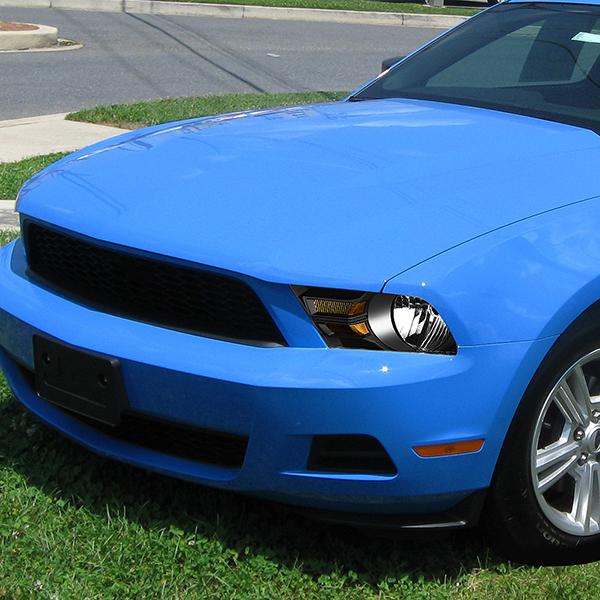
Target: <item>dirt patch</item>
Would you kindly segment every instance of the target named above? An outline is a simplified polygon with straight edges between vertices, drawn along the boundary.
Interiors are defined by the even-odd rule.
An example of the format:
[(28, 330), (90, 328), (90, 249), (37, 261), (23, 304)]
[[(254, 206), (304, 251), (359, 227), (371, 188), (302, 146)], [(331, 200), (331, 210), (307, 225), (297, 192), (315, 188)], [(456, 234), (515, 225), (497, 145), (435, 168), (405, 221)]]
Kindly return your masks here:
[(39, 27), (35, 25), (24, 23), (4, 22), (0, 21), (0, 32), (5, 31), (31, 31), (39, 29)]

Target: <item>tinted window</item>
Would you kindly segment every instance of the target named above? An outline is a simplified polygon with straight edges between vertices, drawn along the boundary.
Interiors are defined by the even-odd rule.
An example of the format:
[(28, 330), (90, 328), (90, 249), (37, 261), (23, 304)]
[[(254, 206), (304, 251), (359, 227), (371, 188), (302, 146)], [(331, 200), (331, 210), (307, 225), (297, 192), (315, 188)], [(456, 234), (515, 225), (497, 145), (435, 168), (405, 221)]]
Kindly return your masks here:
[(396, 97), (417, 98), (487, 107), (586, 126), (600, 131), (600, 7), (581, 5), (540, 4), (504, 4), (473, 19), (418, 53), (366, 88), (354, 100)]

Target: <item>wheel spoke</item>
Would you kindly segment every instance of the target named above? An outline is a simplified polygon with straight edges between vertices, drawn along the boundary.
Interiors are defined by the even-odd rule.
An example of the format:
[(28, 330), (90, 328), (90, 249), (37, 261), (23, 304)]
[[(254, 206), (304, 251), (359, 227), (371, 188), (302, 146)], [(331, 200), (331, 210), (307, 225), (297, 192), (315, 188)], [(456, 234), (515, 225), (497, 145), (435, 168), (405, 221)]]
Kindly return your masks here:
[(570, 460), (573, 456), (578, 457), (579, 445), (577, 442), (560, 442), (537, 451), (536, 462), (536, 469), (538, 474), (559, 463), (564, 463)]
[[(562, 380), (558, 386), (553, 396), (553, 400), (563, 414), (567, 421), (575, 425), (582, 425), (586, 422), (586, 418), (588, 409), (584, 398), (582, 405), (578, 398), (577, 399), (566, 380)], [(589, 404), (589, 391), (587, 397)]]
[(597, 515), (599, 498), (598, 489), (598, 478), (599, 472), (597, 463), (588, 463), (583, 468), (576, 478), (572, 515), (575, 521), (581, 525), (585, 533), (589, 532), (591, 523), (590, 522), (591, 518)]
[(555, 484), (573, 468), (578, 460), (579, 452), (578, 444), (574, 443), (564, 443), (558, 446), (548, 448), (539, 450), (536, 457), (536, 469), (538, 478), (537, 489), (540, 494), (543, 494)]
[(574, 397), (578, 405), (587, 419), (592, 415), (592, 402), (589, 388), (581, 365), (576, 365), (573, 369), (569, 378), (570, 382), (569, 386)]

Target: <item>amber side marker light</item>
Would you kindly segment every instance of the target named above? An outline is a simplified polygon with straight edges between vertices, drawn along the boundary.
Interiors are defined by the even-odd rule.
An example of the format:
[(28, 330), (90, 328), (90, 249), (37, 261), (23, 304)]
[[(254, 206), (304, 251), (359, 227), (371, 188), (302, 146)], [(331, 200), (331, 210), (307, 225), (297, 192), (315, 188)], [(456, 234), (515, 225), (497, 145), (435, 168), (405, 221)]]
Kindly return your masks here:
[(470, 440), (430, 445), (420, 446), (414, 447), (414, 451), (421, 457), (436, 457), (472, 453), (477, 452), (483, 447), (484, 441), (483, 439), (478, 439), (476, 440)]

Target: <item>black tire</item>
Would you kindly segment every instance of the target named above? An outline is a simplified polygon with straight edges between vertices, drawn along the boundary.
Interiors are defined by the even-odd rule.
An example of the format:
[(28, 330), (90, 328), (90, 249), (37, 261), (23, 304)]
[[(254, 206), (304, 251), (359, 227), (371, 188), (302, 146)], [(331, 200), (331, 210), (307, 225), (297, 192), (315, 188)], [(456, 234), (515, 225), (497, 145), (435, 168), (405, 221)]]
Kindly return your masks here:
[(580, 318), (556, 343), (536, 373), (525, 394), (511, 426), (503, 447), (486, 503), (483, 521), (490, 543), (502, 555), (511, 560), (536, 565), (560, 565), (590, 562), (600, 559), (600, 534), (590, 535), (572, 535), (556, 527), (544, 514), (536, 497), (531, 470), (530, 455), (533, 442), (535, 423), (547, 398), (564, 373), (581, 358), (600, 347), (600, 310), (596, 306)]

